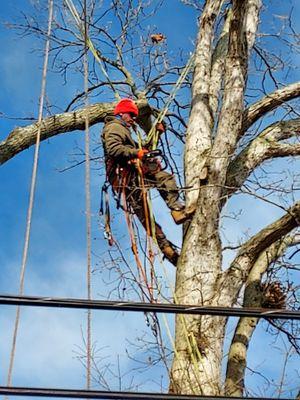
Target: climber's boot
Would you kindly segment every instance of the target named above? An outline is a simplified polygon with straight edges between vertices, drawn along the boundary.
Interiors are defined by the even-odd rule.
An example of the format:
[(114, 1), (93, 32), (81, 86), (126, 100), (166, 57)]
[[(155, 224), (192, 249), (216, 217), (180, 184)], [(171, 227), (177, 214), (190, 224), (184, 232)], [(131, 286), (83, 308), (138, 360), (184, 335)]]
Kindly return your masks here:
[(179, 225), (185, 222), (189, 219), (191, 219), (196, 210), (196, 205), (195, 205), (188, 208), (185, 208), (177, 210), (173, 210), (172, 209), (171, 214), (175, 223)]
[(165, 245), (161, 250), (165, 258), (175, 266), (176, 266), (178, 261), (179, 255), (175, 248), (174, 248), (170, 245)]

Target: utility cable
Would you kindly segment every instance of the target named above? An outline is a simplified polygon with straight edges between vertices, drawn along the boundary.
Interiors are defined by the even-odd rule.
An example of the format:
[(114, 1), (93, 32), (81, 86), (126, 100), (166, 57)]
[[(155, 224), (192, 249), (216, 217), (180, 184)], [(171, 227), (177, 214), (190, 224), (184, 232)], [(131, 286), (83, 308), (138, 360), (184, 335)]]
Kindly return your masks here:
[(220, 396), (193, 394), (188, 395), (188, 394), (157, 393), (140, 392), (95, 391), (64, 389), (40, 388), (29, 388), (19, 387), (7, 388), (0, 385), (0, 394), (6, 394), (18, 396), (25, 396), (66, 398), (99, 399), (130, 400), (204, 400), (278, 400), (290, 400), (287, 398), (283, 398), (251, 397), (240, 397)]
[(207, 315), (226, 317), (251, 317), (269, 319), (296, 320), (300, 320), (300, 314), (299, 310), (260, 308), (236, 307), (208, 306), (202, 306), (171, 303), (157, 303), (118, 301), (104, 300), (91, 300), (76, 298), (60, 298), (50, 297), (11, 295), (0, 295), (0, 305), (17, 305), (39, 307), (61, 308), (80, 309), (110, 310), (117, 311), (146, 312), (176, 314)]
[[(39, 151), (41, 129), (43, 114), (43, 110), (46, 87), (46, 82), (50, 45), (50, 36), (52, 27), (53, 11), (53, 0), (48, 0), (48, 23), (47, 36), (45, 48), (45, 53), (42, 77), (41, 91), (39, 103), (37, 130), (36, 142), (34, 156), (29, 203), (27, 217), (25, 236), (21, 268), (19, 290), (20, 295), (22, 295), (24, 291), (24, 282), (27, 258), (30, 238), (32, 214), (34, 201), (36, 182), (37, 171)], [(12, 344), (7, 380), (7, 386), (11, 386), (13, 367), (14, 363), (18, 330), (20, 317), (20, 308), (18, 305), (16, 312), (15, 324), (14, 328)]]

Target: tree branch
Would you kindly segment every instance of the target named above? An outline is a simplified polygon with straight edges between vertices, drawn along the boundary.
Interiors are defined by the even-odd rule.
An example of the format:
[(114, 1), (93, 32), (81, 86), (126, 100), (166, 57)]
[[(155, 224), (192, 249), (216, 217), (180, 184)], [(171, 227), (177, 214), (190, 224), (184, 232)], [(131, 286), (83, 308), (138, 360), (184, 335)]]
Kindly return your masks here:
[(140, 98), (144, 96), (144, 94), (138, 90), (132, 75), (129, 71), (124, 65), (120, 64), (120, 62), (116, 61), (104, 56), (98, 49), (96, 49), (98, 57), (104, 62), (111, 65), (112, 66), (119, 70), (123, 75), (125, 79), (125, 84), (129, 85), (132, 91), (132, 94), (138, 98)]
[(253, 104), (244, 111), (242, 128), (240, 133), (240, 137), (259, 119), (269, 112), (282, 105), (288, 101), (300, 96), (300, 82), (297, 82), (275, 91), (269, 94), (257, 102)]
[[(240, 318), (235, 330), (234, 336), (229, 351), (225, 384), (225, 396), (243, 396), (244, 388), (244, 378), (247, 362), (247, 353), (249, 344), (260, 318)], [(243, 306), (246, 307), (262, 307), (262, 293), (260, 285), (262, 277), (272, 263), (278, 259), (290, 245), (294, 243), (294, 236), (289, 235), (282, 240), (275, 242), (267, 249), (260, 254), (249, 274), (246, 283)]]
[(211, 153), (211, 157), (208, 164), (210, 172), (209, 183), (219, 185), (219, 193), (221, 193), (220, 186), (225, 183), (227, 167), (230, 160), (230, 156), (233, 152), (236, 144), (242, 121), (244, 102), (244, 93), (246, 80), (248, 60), (248, 50), (245, 32), (246, 29), (245, 22), (247, 2), (233, 1), (232, 13), (229, 34), (228, 52), (225, 67), (225, 78), (223, 99), (218, 124), (216, 138)]
[(247, 278), (254, 264), (261, 253), (274, 243), (300, 225), (300, 201), (295, 203), (292, 207), (288, 209), (285, 215), (259, 232), (246, 242), (241, 248), (239, 252), (229, 268), (221, 275), (218, 284), (220, 295), (220, 304), (228, 304), (232, 305), (236, 300), (239, 292), (243, 284)]
[(292, 120), (276, 122), (265, 129), (238, 155), (230, 162), (227, 174), (226, 186), (235, 189), (229, 189), (226, 194), (228, 195), (239, 189), (254, 169), (268, 159), (282, 157), (300, 155), (300, 144), (293, 144), (279, 143), (280, 141), (288, 139), (300, 133), (300, 117)]
[[(112, 113), (115, 103), (98, 103), (82, 108), (76, 111), (58, 114), (43, 119), (41, 130), (41, 141), (42, 141), (62, 133), (85, 129), (85, 121), (86, 115), (88, 112), (89, 125), (91, 126), (104, 121), (105, 117)], [(35, 143), (38, 126), (36, 123), (23, 127), (18, 127), (13, 130), (4, 141), (0, 142), (0, 165), (1, 165), (22, 151), (30, 147)], [(136, 101), (140, 111), (139, 123), (143, 126), (143, 118), (146, 122), (151, 113), (151, 109), (145, 101)]]

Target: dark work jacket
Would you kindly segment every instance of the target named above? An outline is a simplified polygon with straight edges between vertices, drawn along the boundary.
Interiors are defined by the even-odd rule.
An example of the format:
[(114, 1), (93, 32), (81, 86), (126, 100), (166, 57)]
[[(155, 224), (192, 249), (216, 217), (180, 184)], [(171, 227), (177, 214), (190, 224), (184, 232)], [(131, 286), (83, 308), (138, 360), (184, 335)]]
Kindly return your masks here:
[(105, 120), (105, 125), (102, 132), (102, 137), (106, 166), (106, 171), (107, 179), (112, 183), (113, 187), (119, 185), (120, 175), (120, 168), (123, 170), (128, 172), (132, 180), (136, 175), (135, 166), (129, 162), (137, 157), (138, 151), (138, 144), (133, 139), (129, 128), (125, 125), (123, 121), (112, 116), (108, 116)]
[(102, 134), (102, 138), (104, 149), (104, 153), (107, 161), (113, 161), (113, 163), (123, 166), (127, 165), (131, 159), (137, 158), (138, 149), (138, 145), (131, 136), (130, 129), (120, 120), (114, 117), (107, 117), (105, 120), (105, 125)]

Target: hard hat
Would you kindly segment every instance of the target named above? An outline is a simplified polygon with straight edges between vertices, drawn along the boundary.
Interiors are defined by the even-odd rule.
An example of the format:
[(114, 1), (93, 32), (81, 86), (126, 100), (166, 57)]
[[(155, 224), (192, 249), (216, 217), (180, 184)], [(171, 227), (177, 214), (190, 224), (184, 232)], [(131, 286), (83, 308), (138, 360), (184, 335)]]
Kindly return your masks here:
[(117, 104), (114, 109), (114, 115), (117, 115), (123, 113), (132, 113), (136, 115), (134, 116), (138, 116), (139, 110), (138, 112), (138, 108), (134, 101), (130, 99), (121, 99)]

